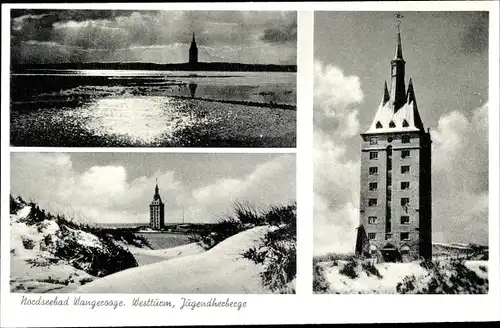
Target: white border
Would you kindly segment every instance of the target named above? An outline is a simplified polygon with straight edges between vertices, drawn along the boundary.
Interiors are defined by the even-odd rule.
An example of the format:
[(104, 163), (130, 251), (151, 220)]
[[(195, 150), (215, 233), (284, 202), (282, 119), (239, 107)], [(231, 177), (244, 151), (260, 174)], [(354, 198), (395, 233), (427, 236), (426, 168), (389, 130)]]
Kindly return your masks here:
[[(499, 187), (499, 81), (498, 77), (499, 3), (495, 1), (460, 2), (429, 2), (301, 3), (277, 3), (125, 4), (52, 4), (2, 5), (2, 81), (1, 178), (2, 184), (1, 229), (2, 239), (1, 266), (2, 272), (0, 284), (1, 296), (0, 326), (24, 326), (29, 327), (52, 326), (95, 326), (118, 325), (126, 326), (157, 325), (265, 324), (310, 323), (398, 322), (487, 321), (499, 320), (500, 297), (499, 290)], [(214, 296), (220, 299), (230, 298), (248, 302), (248, 307), (240, 311), (232, 309), (201, 309), (194, 311), (177, 311), (158, 308), (139, 309), (128, 307), (115, 310), (47, 307), (20, 307), (19, 302), (21, 294), (9, 294), (9, 236), (8, 203), (10, 164), (9, 151), (29, 151), (34, 149), (9, 148), (8, 110), (9, 78), (9, 16), (11, 8), (71, 8), (76, 9), (115, 9), (226, 10), (298, 10), (299, 14), (297, 105), (298, 136), (297, 141), (297, 193), (299, 221), (297, 295), (186, 295), (201, 300)], [(486, 295), (313, 295), (311, 290), (312, 274), (311, 262), (312, 252), (312, 90), (313, 14), (315, 10), (360, 11), (455, 11), (486, 10), (490, 11), (489, 48), (490, 53), (489, 64), (489, 168), (490, 178), (489, 239), (490, 261), (489, 265), (490, 293)], [(184, 149), (176, 149), (171, 152), (289, 152), (294, 150), (284, 149)], [(36, 151), (92, 151), (97, 152), (122, 151), (152, 151), (152, 149), (99, 148), (93, 149), (41, 149), (37, 147)], [(97, 294), (93, 297), (103, 299), (113, 297), (128, 301), (135, 295), (112, 295)], [(164, 295), (164, 299), (176, 301), (183, 295)]]

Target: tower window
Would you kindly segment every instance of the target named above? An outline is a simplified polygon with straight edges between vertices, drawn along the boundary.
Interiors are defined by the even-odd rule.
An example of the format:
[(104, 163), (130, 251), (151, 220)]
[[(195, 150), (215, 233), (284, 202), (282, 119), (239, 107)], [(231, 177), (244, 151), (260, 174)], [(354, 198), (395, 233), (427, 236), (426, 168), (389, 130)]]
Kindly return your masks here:
[(392, 234), (391, 233), (387, 233), (386, 235), (385, 233), (385, 240), (389, 240), (392, 239)]
[(409, 216), (401, 216), (400, 220), (401, 224), (405, 224), (405, 225), (410, 223), (410, 219)]
[(372, 152), (370, 152), (370, 160), (377, 159), (378, 159), (378, 152), (374, 151)]
[(372, 216), (368, 218), (368, 223), (371, 224), (377, 224), (377, 217)]
[(408, 206), (409, 204), (409, 198), (404, 197), (402, 198), (401, 199), (401, 206)]
[(377, 190), (378, 188), (378, 183), (376, 182), (370, 182), (369, 185), (369, 190), (372, 191)]
[(401, 157), (404, 158), (410, 157), (410, 150), (402, 150), (402, 154)]
[(405, 135), (403, 136), (402, 137), (402, 143), (410, 143), (410, 136)]
[(372, 175), (377, 175), (378, 173), (378, 167), (370, 167), (369, 170), (369, 174)]
[(371, 240), (375, 240), (376, 238), (376, 233), (368, 233), (368, 239)]
[(371, 208), (373, 206), (377, 206), (377, 202), (378, 202), (376, 198), (371, 198), (368, 200), (368, 204)]
[(404, 127), (408, 127), (409, 125), (406, 119), (403, 121), (402, 127), (403, 126)]
[(376, 128), (379, 129), (381, 129), (383, 127), (381, 123), (380, 122), (379, 120), (376, 124)]
[(408, 174), (410, 171), (410, 166), (401, 166), (401, 173), (404, 174)]
[(378, 138), (376, 137), (371, 137), (370, 140), (370, 145), (374, 145), (378, 144)]
[(402, 232), (400, 235), (400, 239), (403, 240), (407, 240), (411, 239), (409, 237), (409, 233), (407, 232)]
[(410, 182), (404, 181), (406, 182), (401, 182), (401, 190), (408, 190), (410, 186)]
[(391, 128), (395, 128), (396, 126), (394, 122), (392, 120), (389, 124), (390, 129)]

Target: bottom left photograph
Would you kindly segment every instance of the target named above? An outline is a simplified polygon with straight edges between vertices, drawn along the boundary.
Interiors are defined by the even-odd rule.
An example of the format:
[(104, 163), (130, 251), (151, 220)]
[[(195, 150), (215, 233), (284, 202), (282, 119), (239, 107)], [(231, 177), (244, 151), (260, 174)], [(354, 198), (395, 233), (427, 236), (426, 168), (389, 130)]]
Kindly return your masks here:
[(10, 291), (16, 293), (143, 293), (278, 294), (295, 293), (296, 265), (296, 154), (158, 153), (108, 153), (12, 152), (11, 158), (10, 221)]

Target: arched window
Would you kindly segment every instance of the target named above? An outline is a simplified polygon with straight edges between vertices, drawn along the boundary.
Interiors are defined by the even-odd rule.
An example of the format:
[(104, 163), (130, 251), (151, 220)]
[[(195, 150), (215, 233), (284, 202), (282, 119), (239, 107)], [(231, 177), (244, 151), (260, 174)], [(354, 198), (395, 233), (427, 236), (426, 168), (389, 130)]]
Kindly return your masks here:
[(379, 120), (376, 124), (376, 128), (379, 129), (383, 128), (382, 127), (382, 125)]
[(406, 119), (404, 120), (402, 125), (404, 126), (402, 127), (408, 127), (409, 125)]
[(401, 247), (400, 250), (401, 253), (408, 253), (410, 251), (410, 247), (406, 245), (405, 245)]
[(394, 122), (392, 120), (389, 124), (390, 129), (391, 128), (395, 128), (396, 126)]

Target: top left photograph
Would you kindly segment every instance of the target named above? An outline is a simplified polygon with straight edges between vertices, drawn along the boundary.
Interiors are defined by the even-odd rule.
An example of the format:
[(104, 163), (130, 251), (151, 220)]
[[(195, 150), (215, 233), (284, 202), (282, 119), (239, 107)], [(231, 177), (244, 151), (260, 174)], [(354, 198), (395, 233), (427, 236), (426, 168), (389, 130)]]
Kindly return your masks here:
[(12, 9), (10, 24), (10, 145), (16, 147), (201, 147), (296, 148), (297, 74), (297, 13), (293, 11), (169, 11), (107, 10), (44, 10)]

